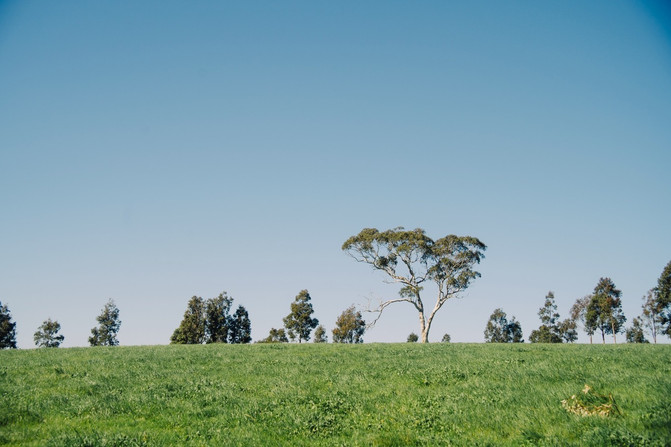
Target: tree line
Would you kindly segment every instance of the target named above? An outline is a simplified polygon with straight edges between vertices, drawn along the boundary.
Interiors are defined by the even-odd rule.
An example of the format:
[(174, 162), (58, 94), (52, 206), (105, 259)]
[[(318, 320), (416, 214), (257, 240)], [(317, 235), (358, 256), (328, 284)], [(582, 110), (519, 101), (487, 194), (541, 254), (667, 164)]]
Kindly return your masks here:
[[(390, 282), (399, 285), (398, 296), (364, 309), (377, 315), (368, 326), (354, 307), (348, 308), (339, 316), (332, 334), (334, 342), (361, 343), (365, 328), (374, 326), (386, 308), (397, 303), (410, 303), (418, 313), (420, 334), (409, 338), (428, 342), (431, 326), (437, 313), (448, 301), (461, 295), (480, 274), (474, 268), (483, 258), (487, 246), (475, 237), (449, 235), (433, 241), (422, 229), (408, 230), (398, 227), (384, 231), (368, 227), (343, 242), (342, 249), (357, 261), (385, 274)], [(529, 341), (543, 343), (573, 342), (577, 340), (577, 329), (580, 324), (592, 343), (594, 334), (600, 334), (604, 344), (606, 335), (612, 335), (615, 343), (617, 334), (625, 333), (628, 342), (646, 342), (646, 330), (655, 343), (659, 334), (671, 336), (671, 261), (664, 269), (655, 286), (645, 295), (641, 315), (632, 320), (632, 326), (625, 329), (626, 318), (622, 310), (621, 293), (610, 278), (601, 278), (591, 294), (577, 300), (571, 309), (569, 318), (560, 321), (553, 292), (549, 292), (538, 314), (542, 324), (530, 334)], [(232, 299), (224, 292), (216, 298), (205, 300), (195, 296), (189, 301), (183, 320), (171, 336), (170, 343), (251, 343), (251, 322), (245, 308), (241, 305), (231, 316)], [(284, 327), (270, 330), (268, 336), (258, 342), (309, 341), (314, 330), (315, 342), (326, 342), (328, 338), (324, 327), (312, 316), (314, 312), (309, 293), (303, 289), (291, 304), (291, 312), (283, 319)], [(510, 321), (501, 307), (492, 313), (485, 329), (485, 342), (524, 342), (521, 325), (514, 317)], [(111, 299), (98, 318), (99, 326), (93, 329), (89, 341), (92, 346), (118, 344), (116, 337), (120, 324), (118, 310)], [(57, 347), (64, 339), (56, 333), (61, 329), (57, 321), (46, 320), (34, 335), (37, 346)], [(0, 348), (16, 348), (15, 327), (6, 305), (0, 304)], [(437, 292), (433, 306), (426, 302), (425, 284), (433, 283)], [(445, 334), (442, 341), (449, 341), (449, 335)]]

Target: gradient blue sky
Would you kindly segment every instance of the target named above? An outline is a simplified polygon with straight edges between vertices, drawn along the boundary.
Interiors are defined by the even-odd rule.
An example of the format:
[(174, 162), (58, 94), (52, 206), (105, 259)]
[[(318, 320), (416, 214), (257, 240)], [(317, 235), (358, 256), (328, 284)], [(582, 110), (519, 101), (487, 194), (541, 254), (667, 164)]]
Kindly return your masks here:
[[(84, 346), (107, 297), (116, 300), (123, 321), (118, 339), (125, 345), (167, 343), (191, 296), (212, 297), (225, 290), (249, 310), (255, 340), (265, 337), (271, 327), (279, 327), (298, 291), (308, 288), (318, 317), (330, 333), (337, 315), (351, 304), (396, 295), (396, 288), (383, 283), (384, 277), (343, 254), (340, 244), (363, 228), (422, 227), (434, 238), (455, 234), (476, 236), (488, 245), (481, 276), (461, 299), (449, 302), (435, 320), (430, 339), (438, 341), (446, 331), (456, 342), (481, 341), (488, 315), (498, 306), (521, 321), (525, 337), (540, 324), (536, 314), (548, 290), (554, 290), (562, 318), (576, 299), (590, 293), (601, 276), (609, 276), (623, 292), (624, 309), (629, 321), (640, 312), (641, 299), (671, 259), (671, 175), (671, 9), (662, 2), (604, 1), (249, 2), (163, 1), (0, 1), (0, 301), (8, 305), (17, 324), (19, 348), (33, 348), (32, 334), (46, 317), (60, 321), (67, 346)], [(364, 338), (368, 341), (402, 341), (419, 326), (411, 305), (394, 306)]]

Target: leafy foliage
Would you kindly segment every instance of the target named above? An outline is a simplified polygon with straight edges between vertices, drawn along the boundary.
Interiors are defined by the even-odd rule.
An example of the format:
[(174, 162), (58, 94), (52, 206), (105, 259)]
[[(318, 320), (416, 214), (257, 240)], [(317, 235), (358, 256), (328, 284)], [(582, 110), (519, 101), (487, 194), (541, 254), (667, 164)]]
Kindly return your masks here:
[(654, 343), (657, 343), (657, 336), (660, 332), (664, 321), (662, 312), (663, 311), (658, 304), (656, 290), (651, 288), (643, 298), (641, 320), (643, 325), (648, 331), (652, 337)]
[(251, 333), (251, 322), (248, 313), (244, 307), (240, 305), (232, 317), (230, 322), (229, 339), (229, 343), (236, 344), (246, 344), (252, 342)]
[(364, 334), (366, 329), (366, 322), (364, 321), (360, 312), (355, 310), (355, 306), (351, 306), (343, 312), (336, 320), (335, 327), (332, 331), (333, 337), (333, 341), (336, 343), (362, 343)]
[(597, 329), (601, 332), (603, 342), (605, 343), (605, 334), (612, 334), (615, 343), (616, 341), (616, 334), (624, 331), (624, 324), (626, 320), (622, 310), (621, 295), (621, 291), (616, 288), (613, 282), (610, 278), (601, 278), (595, 288), (585, 312), (585, 324), (591, 328), (593, 332)]
[(554, 294), (551, 290), (546, 296), (544, 304), (539, 310), (538, 314), (542, 323), (539, 329), (535, 330), (530, 334), (529, 341), (533, 343), (560, 343), (563, 341), (560, 327), (558, 321), (560, 316), (557, 310), (557, 306), (555, 302)]
[(291, 303), (291, 312), (283, 319), (285, 328), (287, 329), (288, 335), (291, 340), (297, 339), (300, 344), (303, 340), (308, 341), (312, 331), (319, 323), (318, 319), (311, 317), (314, 312), (310, 296), (307, 290), (302, 290), (295, 298), (294, 302)]
[[(472, 267), (484, 257), (485, 245), (475, 237), (449, 235), (435, 241), (427, 236), (422, 228), (409, 231), (399, 227), (381, 232), (373, 228), (365, 228), (357, 235), (351, 237), (343, 244), (342, 249), (351, 255), (356, 261), (367, 263), (375, 269), (385, 273), (392, 282), (400, 285), (399, 298), (382, 301), (377, 308), (378, 318), (386, 307), (397, 302), (408, 302), (414, 306), (419, 315), (422, 342), (427, 342), (431, 324), (436, 313), (449, 299), (457, 296), (469, 286), (473, 280), (481, 275)], [(426, 308), (421, 293), (426, 282), (433, 282), (437, 288), (437, 297), (433, 309)]]
[(573, 305), (570, 310), (570, 319), (576, 322), (576, 328), (579, 321), (582, 325), (586, 333), (590, 338), (590, 343), (592, 343), (592, 339), (595, 329), (596, 328), (591, 326), (591, 321), (589, 324), (586, 319), (587, 308), (591, 300), (591, 294), (584, 297), (577, 299)]
[(64, 336), (57, 333), (60, 331), (61, 327), (58, 321), (53, 321), (49, 318), (43, 322), (34, 335), (34, 340), (37, 347), (59, 347), (64, 340)]
[(670, 261), (665, 267), (658, 280), (657, 286), (655, 287), (656, 303), (657, 312), (661, 315), (661, 322), (663, 326), (662, 331), (665, 335), (671, 337), (671, 261)]
[(205, 340), (206, 323), (205, 312), (205, 303), (202, 297), (194, 296), (188, 302), (186, 310), (178, 328), (173, 333), (171, 337), (171, 343), (176, 344), (202, 344)]
[(228, 343), (230, 319), (229, 312), (232, 306), (233, 298), (228, 296), (226, 292), (222, 292), (218, 297), (214, 298), (208, 299), (205, 305), (205, 319), (206, 343)]
[(450, 343), (451, 341), (451, 337), (448, 333), (444, 334), (441, 340), (442, 343)]
[(275, 328), (271, 328), (268, 336), (264, 339), (258, 341), (258, 343), (288, 343), (288, 339), (284, 328), (277, 329)]
[(319, 325), (315, 330), (314, 337), (314, 342), (317, 343), (324, 343), (328, 342), (328, 338), (326, 334), (326, 331), (323, 325)]
[(88, 340), (91, 346), (116, 346), (120, 343), (117, 338), (121, 323), (119, 316), (119, 310), (112, 299), (110, 298), (104, 307), (100, 315), (96, 318), (99, 324), (100, 325), (91, 329), (91, 335)]
[(632, 320), (632, 326), (626, 330), (626, 339), (628, 343), (650, 343), (645, 337), (643, 328), (643, 324), (640, 318), (636, 317)]
[(522, 332), (521, 325), (514, 317), (510, 322), (508, 322), (506, 313), (501, 308), (497, 308), (490, 316), (484, 332), (485, 342), (492, 343), (520, 343), (524, 341)]
[(0, 349), (17, 349), (16, 338), (16, 323), (12, 321), (11, 314), (6, 304), (4, 305), (0, 301)]
[(409, 334), (406, 341), (409, 343), (414, 343), (418, 342), (419, 338), (418, 335), (413, 332)]

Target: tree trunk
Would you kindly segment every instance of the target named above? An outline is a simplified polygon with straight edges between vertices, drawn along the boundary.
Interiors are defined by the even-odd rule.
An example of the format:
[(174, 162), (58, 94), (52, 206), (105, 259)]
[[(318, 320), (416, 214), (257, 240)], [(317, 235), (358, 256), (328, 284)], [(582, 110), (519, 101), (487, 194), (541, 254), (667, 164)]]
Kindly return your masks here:
[(590, 344), (594, 343), (593, 342), (593, 336), (594, 335), (590, 334)]
[(424, 343), (428, 343), (428, 335), (430, 324), (428, 325), (427, 326), (423, 312), (420, 312), (419, 315), (420, 326), (421, 338), (421, 342)]
[(602, 328), (601, 332), (602, 336), (602, 343), (605, 344), (605, 333)]

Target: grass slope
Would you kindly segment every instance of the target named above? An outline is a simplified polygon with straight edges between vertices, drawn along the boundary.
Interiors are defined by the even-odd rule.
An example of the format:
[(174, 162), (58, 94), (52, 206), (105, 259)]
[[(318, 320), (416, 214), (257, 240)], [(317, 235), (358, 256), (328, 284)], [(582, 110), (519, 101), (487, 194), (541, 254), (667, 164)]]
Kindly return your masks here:
[[(213, 345), (22, 350), (0, 352), (0, 445), (267, 445), (380, 445), (669, 445), (671, 441), (671, 346), (629, 345), (523, 345), (453, 344), (285, 345)], [(580, 391), (586, 383), (602, 394), (612, 393), (624, 415), (614, 418), (582, 417), (566, 412), (560, 401)]]

